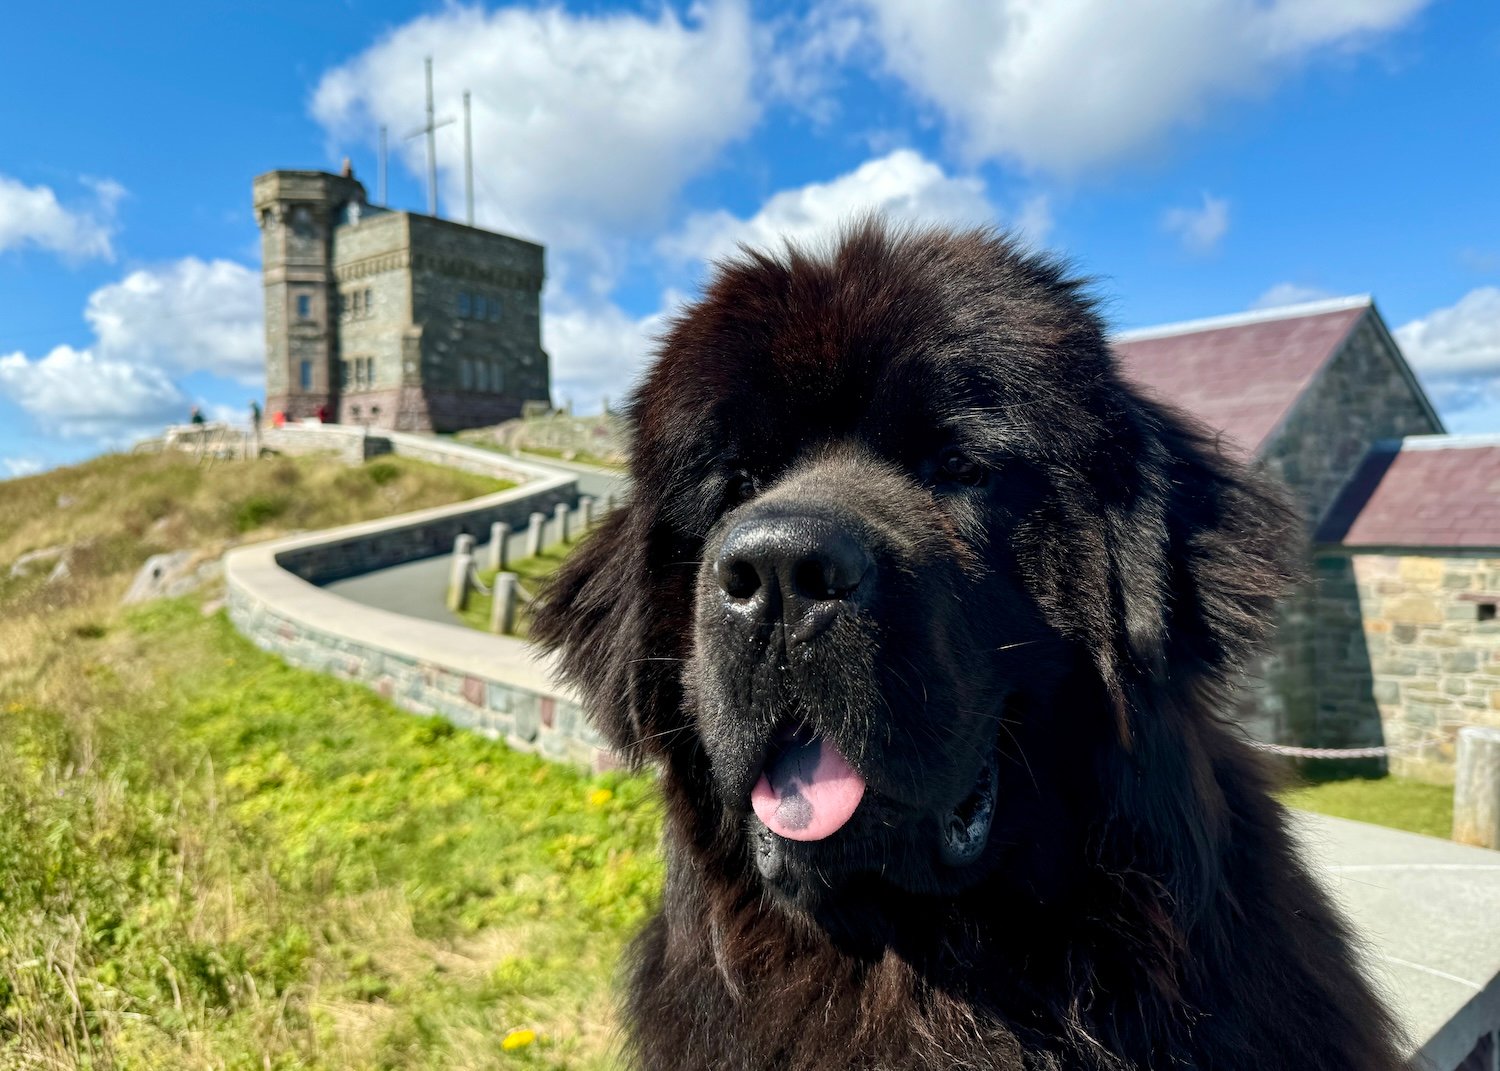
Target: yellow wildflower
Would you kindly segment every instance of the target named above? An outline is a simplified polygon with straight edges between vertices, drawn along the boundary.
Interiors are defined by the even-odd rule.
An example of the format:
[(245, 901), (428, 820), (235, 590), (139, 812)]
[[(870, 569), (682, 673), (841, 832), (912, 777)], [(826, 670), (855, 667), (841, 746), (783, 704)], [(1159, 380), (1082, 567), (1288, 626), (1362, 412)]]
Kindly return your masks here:
[(588, 797), (588, 803), (592, 806), (601, 807), (609, 802), (613, 797), (613, 791), (607, 788), (598, 788), (591, 792)]
[(506, 1051), (512, 1051), (529, 1046), (537, 1040), (537, 1035), (534, 1030), (527, 1028), (510, 1029), (501, 1042), (502, 1049)]

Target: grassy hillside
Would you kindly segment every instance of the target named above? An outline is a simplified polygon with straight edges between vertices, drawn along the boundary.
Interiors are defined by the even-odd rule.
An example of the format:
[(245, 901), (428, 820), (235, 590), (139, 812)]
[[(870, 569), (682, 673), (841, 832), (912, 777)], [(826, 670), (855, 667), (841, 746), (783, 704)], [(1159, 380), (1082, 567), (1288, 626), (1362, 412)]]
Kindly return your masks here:
[[(197, 465), (186, 453), (118, 454), (31, 477), (0, 482), (0, 601), (13, 611), (119, 595), (145, 559), (156, 552), (221, 546), (229, 541), (258, 540), (463, 500), (513, 486), (505, 482), (397, 457), (378, 458), (360, 466), (346, 466), (326, 458), (287, 458)], [(70, 582), (47, 585), (45, 581), (56, 563), (50, 556), (15, 576), (9, 566), (23, 554), (47, 548), (65, 549)]]
[[(494, 490), (494, 482), (390, 460), (350, 470), (324, 460), (199, 467), (173, 457), (119, 457), (0, 486), (0, 828), (0, 1066), (63, 1068), (598, 1068), (610, 1065), (610, 973), (625, 936), (637, 927), (658, 888), (657, 815), (642, 778), (582, 776), (397, 710), (364, 689), (292, 669), (241, 640), (221, 615), (203, 615), (198, 597), (121, 611), (116, 600), (131, 574), (149, 552), (374, 516)], [(73, 546), (69, 575), (48, 581), (51, 564), (11, 581), (7, 565), (18, 553), (65, 540)]]

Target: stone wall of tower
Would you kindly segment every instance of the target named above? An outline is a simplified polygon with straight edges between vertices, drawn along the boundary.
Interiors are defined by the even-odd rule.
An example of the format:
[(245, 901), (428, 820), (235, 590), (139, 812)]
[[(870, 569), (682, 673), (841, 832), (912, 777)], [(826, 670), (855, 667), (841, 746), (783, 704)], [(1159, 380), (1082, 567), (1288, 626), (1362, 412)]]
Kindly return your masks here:
[(321, 172), (284, 170), (266, 173), (254, 179), (253, 204), (261, 234), (265, 296), (267, 410), (285, 412), (292, 420), (313, 416), (321, 406), (332, 409), (337, 403), (338, 311), (333, 275), (332, 237), (344, 207), (351, 202), (364, 204), (366, 191), (354, 178)]
[(519, 415), (525, 401), (550, 399), (548, 359), (540, 343), (540, 293), (544, 275), (543, 249), (536, 244), (425, 216), (410, 216), (412, 319), (418, 326), (421, 376), (432, 427), (440, 431), (493, 424)]

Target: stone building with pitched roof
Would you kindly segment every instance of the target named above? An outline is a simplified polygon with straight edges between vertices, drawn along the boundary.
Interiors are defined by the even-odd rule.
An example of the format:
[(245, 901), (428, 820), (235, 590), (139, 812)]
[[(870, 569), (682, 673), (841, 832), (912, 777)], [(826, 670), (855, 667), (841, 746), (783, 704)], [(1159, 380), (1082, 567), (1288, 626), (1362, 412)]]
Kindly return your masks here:
[(1500, 723), (1500, 517), (1500, 439), (1448, 436), (1370, 297), (1355, 297), (1159, 327), (1117, 335), (1113, 344), (1125, 374), (1152, 395), (1189, 413), (1220, 434), (1223, 447), (1265, 468), (1286, 484), (1308, 522), (1313, 581), (1285, 603), (1276, 650), (1261, 668), (1240, 714), (1249, 731), (1267, 741), (1329, 747), (1393, 745), (1392, 769), (1436, 780), (1451, 776), (1452, 745), (1459, 726)]

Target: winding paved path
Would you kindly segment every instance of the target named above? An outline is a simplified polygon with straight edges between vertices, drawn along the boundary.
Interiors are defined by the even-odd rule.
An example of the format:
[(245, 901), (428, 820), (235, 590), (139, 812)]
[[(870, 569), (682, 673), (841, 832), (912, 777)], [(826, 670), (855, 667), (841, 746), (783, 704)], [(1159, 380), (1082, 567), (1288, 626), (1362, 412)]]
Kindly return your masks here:
[[(329, 592), (363, 605), (443, 624), (456, 624), (460, 618), (446, 607), (445, 596), (449, 567), (449, 555), (441, 554), (329, 583), (324, 586)], [(612, 493), (619, 502), (630, 485), (627, 476), (591, 466), (577, 465), (538, 455), (522, 454), (523, 459), (535, 465), (576, 477), (580, 494), (593, 496), (599, 502)], [(513, 558), (524, 556), (526, 532), (512, 532), (509, 550)], [(475, 548), (480, 561), (485, 561), (484, 543)]]

